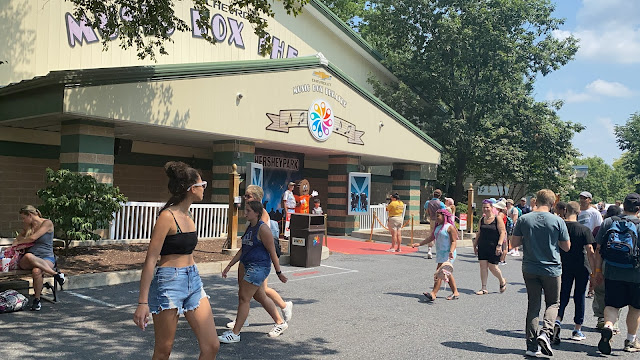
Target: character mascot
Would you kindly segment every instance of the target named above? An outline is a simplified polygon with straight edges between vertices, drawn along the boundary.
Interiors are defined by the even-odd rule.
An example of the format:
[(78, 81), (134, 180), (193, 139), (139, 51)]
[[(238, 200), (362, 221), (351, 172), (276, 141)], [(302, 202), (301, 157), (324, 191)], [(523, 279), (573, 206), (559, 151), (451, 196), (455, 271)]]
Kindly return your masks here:
[(308, 214), (310, 205), (310, 197), (319, 195), (315, 190), (310, 196), (310, 186), (308, 180), (303, 179), (297, 181), (293, 191), (296, 203), (295, 213)]

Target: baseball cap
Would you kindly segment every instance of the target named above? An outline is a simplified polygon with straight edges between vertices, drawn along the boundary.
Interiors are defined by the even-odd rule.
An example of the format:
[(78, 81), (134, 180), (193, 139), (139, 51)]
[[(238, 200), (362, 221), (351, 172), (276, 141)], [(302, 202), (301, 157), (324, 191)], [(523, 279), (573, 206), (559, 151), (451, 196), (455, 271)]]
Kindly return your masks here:
[(289, 186), (295, 185), (295, 182), (289, 182), (288, 185)]
[(507, 198), (506, 203), (509, 203), (513, 205), (514, 204), (514, 200), (512, 199), (508, 199)]
[(582, 196), (586, 198), (591, 198), (591, 199), (593, 198), (591, 193), (587, 191), (584, 191), (580, 193), (579, 196)]
[(498, 209), (502, 209), (502, 210), (506, 209), (506, 203), (503, 201), (497, 201), (497, 202), (493, 204), (493, 208), (494, 207)]
[(640, 195), (637, 193), (630, 193), (625, 197), (624, 202), (624, 206), (625, 208), (632, 207), (636, 207), (640, 206)]
[(525, 201), (526, 202), (527, 201), (526, 197), (523, 197), (519, 200), (521, 201)]

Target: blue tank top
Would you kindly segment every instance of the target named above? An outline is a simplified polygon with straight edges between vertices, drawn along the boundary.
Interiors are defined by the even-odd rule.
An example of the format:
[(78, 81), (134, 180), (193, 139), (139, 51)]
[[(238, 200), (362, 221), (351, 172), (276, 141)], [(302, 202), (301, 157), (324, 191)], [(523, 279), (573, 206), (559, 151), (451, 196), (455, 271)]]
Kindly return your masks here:
[(259, 220), (255, 226), (249, 226), (246, 230), (242, 238), (242, 249), (241, 247), (242, 254), (240, 260), (245, 266), (262, 266), (271, 267), (271, 261), (270, 254), (258, 238), (259, 227), (265, 223)]

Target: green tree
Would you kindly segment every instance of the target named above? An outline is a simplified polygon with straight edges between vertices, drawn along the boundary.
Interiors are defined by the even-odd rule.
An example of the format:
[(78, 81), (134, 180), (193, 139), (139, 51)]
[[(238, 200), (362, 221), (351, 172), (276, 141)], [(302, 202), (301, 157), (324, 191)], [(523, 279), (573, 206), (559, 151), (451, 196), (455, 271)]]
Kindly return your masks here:
[(617, 200), (622, 200), (628, 193), (633, 191), (633, 184), (628, 178), (628, 172), (624, 168), (623, 161), (617, 160), (613, 166), (606, 164), (602, 158), (595, 156), (593, 157), (579, 158), (573, 161), (577, 165), (586, 165), (588, 168), (587, 176), (576, 179), (572, 189), (567, 194), (568, 200), (578, 201), (579, 192), (588, 191), (593, 195), (593, 200), (598, 202), (603, 200), (607, 203), (613, 203)]
[(353, 28), (357, 30), (363, 16), (368, 6), (368, 1), (364, 0), (321, 0), (321, 2), (334, 12), (339, 18)]
[[(498, 118), (509, 107), (527, 110), (533, 81), (538, 74), (546, 75), (570, 61), (577, 51), (577, 40), (572, 37), (561, 39), (553, 37), (552, 33), (564, 21), (550, 16), (555, 7), (547, 0), (506, 0), (500, 1), (464, 0), (412, 1), (378, 0), (371, 2), (371, 10), (365, 13), (360, 28), (363, 36), (385, 55), (384, 63), (405, 85), (374, 83), (376, 93), (397, 110), (405, 110), (404, 115), (443, 145), (442, 166), (439, 170), (440, 183), (453, 186), (453, 197), (458, 201), (464, 196), (464, 179), (472, 175), (473, 165), (485, 161), (488, 153), (481, 149), (490, 146), (491, 132), (499, 127), (493, 122), (497, 120), (510, 124), (506, 130), (514, 133), (539, 131), (538, 138), (534, 132), (529, 135), (538, 143), (548, 134), (553, 134), (552, 124), (543, 122), (538, 129)], [(421, 102), (412, 95), (398, 93), (403, 88), (410, 89), (419, 95)], [(542, 174), (528, 174), (529, 180), (544, 181)], [(543, 159), (539, 159), (542, 166), (550, 165), (545, 171), (559, 171)], [(565, 133), (567, 125), (559, 131)], [(505, 165), (510, 159), (503, 159)]]
[[(113, 39), (119, 39), (121, 47), (125, 49), (135, 46), (138, 58), (143, 59), (147, 58), (156, 59), (156, 51), (162, 54), (167, 54), (164, 44), (168, 41), (173, 42), (170, 36), (174, 31), (188, 32), (192, 30), (187, 23), (176, 15), (174, 10), (175, 4), (173, 0), (109, 0), (105, 1), (65, 0), (74, 4), (74, 16), (78, 19), (85, 19), (88, 26), (100, 29), (104, 49), (106, 50)], [(261, 39), (265, 39), (260, 49), (262, 54), (270, 52), (272, 48), (271, 36), (265, 31), (268, 25), (268, 18), (273, 18), (274, 14), (271, 3), (264, 0), (230, 0), (228, 4), (231, 9), (244, 9), (247, 13), (247, 19), (254, 29), (254, 33)], [(203, 30), (203, 38), (212, 44), (218, 43), (212, 36), (210, 9), (209, 4), (211, 0), (190, 0), (193, 4), (193, 8), (200, 13), (200, 18), (196, 22), (197, 26)], [(301, 13), (304, 6), (310, 0), (281, 0), (287, 13), (296, 16)]]
[(636, 191), (640, 191), (640, 112), (633, 113), (624, 125), (617, 125), (614, 130), (617, 140), (618, 145), (621, 150), (626, 151), (622, 156), (621, 161), (628, 170), (627, 173), (628, 178), (635, 183)]
[(46, 172), (48, 185), (42, 189), (38, 190), (37, 194), (43, 202), (39, 209), (45, 217), (49, 218), (54, 224), (57, 236), (65, 240), (65, 248), (71, 240), (96, 240), (100, 238), (94, 231), (101, 229), (107, 229), (113, 218), (113, 213), (121, 209), (121, 204), (127, 201), (126, 197), (120, 193), (118, 188), (108, 184), (98, 183), (95, 178), (89, 175), (83, 175), (65, 170), (54, 171), (48, 168)]

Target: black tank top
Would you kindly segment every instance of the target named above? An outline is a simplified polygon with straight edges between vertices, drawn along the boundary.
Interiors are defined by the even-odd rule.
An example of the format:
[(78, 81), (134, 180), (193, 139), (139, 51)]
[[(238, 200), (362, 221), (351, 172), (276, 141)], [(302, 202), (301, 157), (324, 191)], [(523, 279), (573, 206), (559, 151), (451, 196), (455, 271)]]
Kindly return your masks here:
[(172, 211), (167, 209), (171, 214), (177, 227), (177, 233), (172, 235), (168, 235), (166, 236), (161, 250), (160, 255), (181, 254), (191, 254), (197, 245), (198, 241), (197, 234), (195, 231), (191, 232), (183, 233), (180, 228), (179, 224), (178, 224)]
[(480, 238), (478, 241), (489, 243), (498, 243), (500, 236), (499, 229), (498, 231), (497, 221), (499, 221), (499, 217), (495, 216), (493, 221), (489, 224), (485, 224), (483, 216), (481, 219), (480, 230)]

